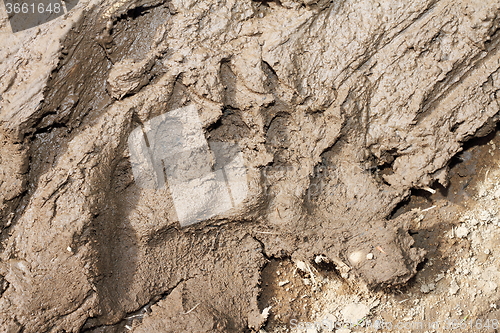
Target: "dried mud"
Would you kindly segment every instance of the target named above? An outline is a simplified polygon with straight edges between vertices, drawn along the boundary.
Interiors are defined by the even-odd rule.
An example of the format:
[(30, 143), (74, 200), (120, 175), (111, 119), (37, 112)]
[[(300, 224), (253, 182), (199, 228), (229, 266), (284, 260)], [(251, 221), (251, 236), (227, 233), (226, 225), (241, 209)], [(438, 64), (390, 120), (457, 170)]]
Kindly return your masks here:
[[(401, 207), (413, 193), (455, 190), (449, 183), (450, 164), (468, 140), (493, 132), (499, 116), (498, 92), (500, 88), (499, 3), (495, 1), (412, 0), (400, 6), (390, 1), (179, 1), (81, 1), (73, 11), (44, 25), (12, 35), (3, 18), (0, 37), (0, 228), (0, 332), (226, 332), (257, 331), (266, 324), (262, 276), (267, 263), (286, 258), (311, 275), (315, 265), (325, 265), (343, 280), (376, 290), (397, 288), (412, 279), (424, 257), (437, 255), (431, 243), (409, 235), (421, 212)], [(197, 109), (207, 141), (238, 144), (246, 164), (248, 193), (244, 202), (229, 211), (187, 227), (180, 227), (171, 190), (141, 188), (134, 180), (128, 139), (131, 132), (155, 117), (188, 105)]]

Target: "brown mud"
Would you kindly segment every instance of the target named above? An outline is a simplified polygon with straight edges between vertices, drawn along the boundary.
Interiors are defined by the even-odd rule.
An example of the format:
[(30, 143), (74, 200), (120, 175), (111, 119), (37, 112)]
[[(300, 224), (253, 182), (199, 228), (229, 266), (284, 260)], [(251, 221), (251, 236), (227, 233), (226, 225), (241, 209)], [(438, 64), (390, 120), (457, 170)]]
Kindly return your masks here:
[[(280, 288), (306, 281), (316, 291), (325, 279), (382, 292), (410, 284), (425, 259), (446, 257), (451, 250), (436, 237), (449, 228), (446, 219), (474, 188), (473, 174), (481, 176), (481, 157), (473, 158), (473, 148), (457, 155), (470, 140), (494, 131), (499, 115), (500, 6), (496, 1), (470, 2), (415, 0), (394, 8), (389, 1), (194, 1), (82, 1), (72, 12), (48, 24), (16, 34), (3, 32), (0, 69), (0, 227), (0, 332), (229, 332), (258, 331), (266, 324), (311, 316), (301, 289), (291, 288), (293, 303), (276, 291), (272, 281), (284, 282)], [(138, 186), (129, 138), (136, 128), (145, 129), (152, 120), (188, 106), (196, 109), (206, 142), (238, 146), (246, 168), (246, 198), (234, 208), (183, 228), (173, 185), (153, 189)], [(427, 212), (435, 217), (422, 220), (420, 211), (437, 206)], [(456, 159), (472, 160), (471, 164), (454, 164)], [(191, 204), (208, 199), (192, 195)], [(454, 262), (442, 261), (440, 270)]]

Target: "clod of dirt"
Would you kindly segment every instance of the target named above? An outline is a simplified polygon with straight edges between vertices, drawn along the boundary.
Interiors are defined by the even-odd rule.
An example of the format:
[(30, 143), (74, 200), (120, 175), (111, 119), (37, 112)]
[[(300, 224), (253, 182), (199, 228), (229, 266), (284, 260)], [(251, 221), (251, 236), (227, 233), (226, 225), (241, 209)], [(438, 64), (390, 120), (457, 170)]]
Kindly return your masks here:
[(150, 59), (145, 59), (141, 62), (137, 62), (133, 60), (127, 59), (114, 65), (109, 74), (108, 80), (109, 88), (111, 96), (117, 99), (121, 99), (126, 95), (136, 93), (145, 85), (149, 82), (150, 78), (148, 73), (153, 65), (153, 61)]
[[(413, 188), (434, 192), (438, 183), (446, 186), (450, 160), (468, 139), (487, 134), (498, 120), (500, 80), (499, 1), (410, 0), (398, 7), (391, 1), (190, 1), (127, 0), (119, 1), (82, 1), (71, 13), (39, 27), (16, 34), (2, 33), (0, 56), (0, 189), (1, 263), (0, 328), (8, 332), (111, 331), (126, 325), (139, 332), (152, 327), (171, 332), (258, 329), (266, 321), (258, 305), (260, 274), (268, 258), (290, 258), (310, 266), (319, 255), (346, 279), (357, 278), (374, 289), (405, 284), (414, 274), (426, 251), (416, 248), (408, 231), (417, 215), (410, 213), (390, 218)], [(183, 229), (179, 226), (174, 197), (169, 189), (143, 189), (135, 183), (126, 139), (154, 117), (194, 104), (207, 142), (225, 142), (240, 149), (246, 169), (246, 196), (240, 205)], [(141, 319), (127, 319), (148, 305), (153, 310)]]

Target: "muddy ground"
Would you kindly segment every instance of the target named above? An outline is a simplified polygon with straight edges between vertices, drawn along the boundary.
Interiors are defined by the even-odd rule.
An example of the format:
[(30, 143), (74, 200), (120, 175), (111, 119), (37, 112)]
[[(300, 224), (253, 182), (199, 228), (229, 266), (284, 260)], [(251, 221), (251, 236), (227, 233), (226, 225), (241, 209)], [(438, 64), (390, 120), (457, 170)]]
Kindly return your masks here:
[[(448, 187), (440, 187), (435, 194), (424, 191), (416, 191), (394, 211), (393, 217), (415, 209), (421, 214), (409, 230), (417, 245), (428, 250), (425, 260), (419, 265), (417, 274), (404, 286), (377, 292), (372, 291), (352, 281), (343, 279), (333, 267), (317, 264), (311, 273), (304, 272), (289, 260), (270, 262), (263, 271), (263, 293), (259, 303), (263, 310), (270, 305), (271, 309), (266, 328), (266, 332), (331, 332), (336, 330), (343, 332), (374, 332), (378, 331), (419, 332), (473, 331), (482, 332), (495, 332), (499, 330), (498, 322), (500, 303), (498, 289), (500, 278), (498, 255), (500, 232), (497, 212), (500, 193), (498, 180), (500, 169), (500, 134), (496, 131), (488, 136), (471, 141), (451, 160), (450, 183)], [(315, 283), (310, 279), (314, 275)]]
[[(499, 1), (411, 0), (405, 2), (340, 0), (234, 1), (150, 0), (82, 0), (72, 11), (37, 27), (13, 33), (3, 6), (0, 17), (0, 332), (227, 332), (407, 330), (439, 331), (445, 329), (495, 331), (498, 281), (498, 150), (497, 125), (500, 115), (500, 5)], [(312, 323), (319, 321), (341, 325), (327, 328)]]

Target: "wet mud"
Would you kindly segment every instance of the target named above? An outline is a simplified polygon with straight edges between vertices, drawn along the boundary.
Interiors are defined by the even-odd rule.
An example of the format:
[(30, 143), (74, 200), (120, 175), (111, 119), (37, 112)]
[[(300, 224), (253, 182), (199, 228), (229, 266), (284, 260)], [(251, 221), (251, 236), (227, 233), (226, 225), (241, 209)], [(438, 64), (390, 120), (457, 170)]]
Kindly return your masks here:
[[(446, 222), (418, 226), (421, 210), (437, 205), (436, 210), (445, 215), (447, 206), (437, 202), (444, 198), (457, 205), (474, 185), (474, 175), (482, 175), (473, 162), (456, 164), (457, 160), (481, 162), (466, 143), (493, 132), (498, 121), (499, 61), (499, 4), (491, 0), (478, 4), (416, 0), (394, 9), (390, 2), (346, 1), (146, 1), (82, 2), (70, 13), (37, 28), (16, 34), (2, 33), (0, 43), (13, 46), (2, 49), (0, 97), (0, 227), (0, 328), (5, 332), (230, 332), (257, 331), (269, 321), (287, 320), (296, 314), (307, 316), (302, 299), (280, 310), (267, 307), (272, 297), (281, 298), (266, 286), (281, 265), (297, 266), (299, 271), (281, 280), (307, 279), (314, 286), (317, 272), (327, 266), (325, 275), (365, 285), (372, 290), (389, 290), (409, 283), (427, 257), (444, 256), (435, 246), (432, 232), (446, 228)], [(141, 129), (147, 149), (163, 142), (148, 140), (151, 122), (185, 107), (195, 108), (197, 117), (189, 138), (199, 138), (198, 148), (225, 144), (241, 154), (246, 182), (235, 185), (213, 151), (206, 153), (214, 160), (204, 166), (219, 182), (205, 179), (192, 189), (204, 194), (179, 199), (175, 181), (168, 177), (169, 161), (154, 156), (143, 165), (159, 163), (167, 185), (150, 188), (138, 185), (134, 159), (136, 151), (129, 138), (135, 129)], [(210, 186), (226, 185), (231, 208), (213, 215), (216, 193), (202, 190)], [(186, 207), (206, 216), (187, 226), (179, 222)], [(189, 171), (200, 162), (195, 160), (171, 167)], [(246, 195), (235, 204), (236, 188)]]

